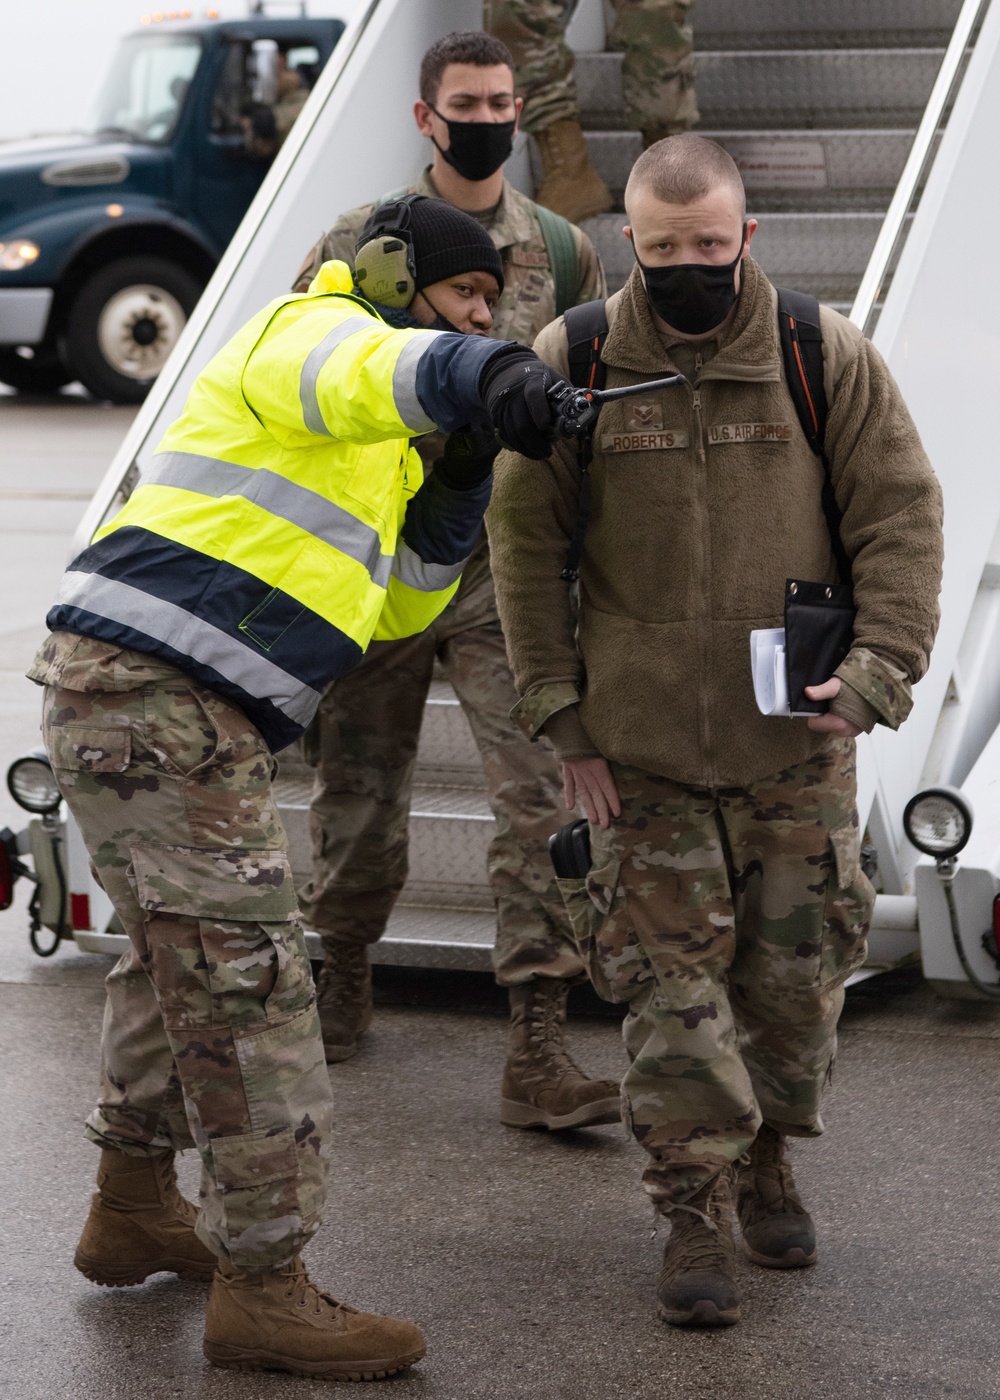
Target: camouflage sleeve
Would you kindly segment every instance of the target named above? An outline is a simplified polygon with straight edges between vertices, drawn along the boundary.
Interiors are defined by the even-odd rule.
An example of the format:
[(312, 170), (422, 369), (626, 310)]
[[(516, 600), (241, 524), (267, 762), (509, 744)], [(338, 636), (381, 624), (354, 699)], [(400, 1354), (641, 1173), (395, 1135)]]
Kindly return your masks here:
[(600, 258), (590, 238), (581, 230), (574, 225), (573, 229), (578, 255), (579, 282), (574, 305), (581, 305), (594, 300), (605, 299), (608, 295), (606, 277)]
[(323, 263), (336, 258), (347, 263), (352, 269), (357, 241), (363, 227), (374, 205), (368, 204), (342, 214), (327, 232), (317, 242), (307, 255), (296, 277), (292, 290), (296, 292), (305, 292)]
[(854, 712), (857, 708), (852, 703), (856, 697), (874, 712), (877, 720), (895, 731), (907, 717), (912, 707), (912, 689), (908, 673), (901, 663), (884, 652), (878, 652), (863, 646), (854, 646), (835, 673), (854, 693), (844, 698), (852, 713), (845, 713), (838, 697), (831, 705), (831, 710), (868, 731), (873, 726), (862, 724)]
[(581, 698), (580, 690), (576, 681), (564, 680), (543, 683), (535, 686), (522, 697), (511, 712), (511, 716), (528, 738), (536, 738), (553, 715), (569, 707), (578, 705)]

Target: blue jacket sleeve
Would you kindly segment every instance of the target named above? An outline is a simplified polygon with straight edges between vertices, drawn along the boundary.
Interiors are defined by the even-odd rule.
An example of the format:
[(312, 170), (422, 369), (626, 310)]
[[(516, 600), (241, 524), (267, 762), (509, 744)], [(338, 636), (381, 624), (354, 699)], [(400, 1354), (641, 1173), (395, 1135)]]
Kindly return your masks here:
[(514, 342), (491, 340), (484, 337), (444, 332), (437, 335), (421, 355), (417, 366), (415, 387), (418, 400), (428, 417), (441, 431), (451, 432), (468, 425), (484, 424), (488, 421), (479, 391), (479, 381), (487, 361)]
[(471, 490), (457, 491), (447, 486), (432, 472), (426, 479), (407, 506), (402, 532), (403, 539), (410, 550), (425, 564), (453, 566), (462, 564), (471, 554), (480, 534), (484, 514), (489, 502), (492, 486), (492, 475)]

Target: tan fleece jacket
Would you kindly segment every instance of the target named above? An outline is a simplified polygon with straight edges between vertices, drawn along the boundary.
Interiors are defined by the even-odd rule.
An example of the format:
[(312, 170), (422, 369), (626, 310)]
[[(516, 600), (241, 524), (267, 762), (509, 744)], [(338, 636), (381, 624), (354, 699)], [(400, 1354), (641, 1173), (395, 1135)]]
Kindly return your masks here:
[[(821, 502), (823, 472), (798, 423), (781, 362), (775, 290), (752, 260), (746, 260), (741, 305), (710, 360), (697, 352), (689, 384), (604, 406), (595, 431), (592, 508), (581, 566), (578, 617), (561, 572), (576, 516), (580, 477), (573, 449), (562, 445), (544, 466), (505, 452), (498, 459), (488, 523), (499, 608), (521, 701), (515, 713), (526, 732), (537, 735), (551, 715), (579, 702), (582, 723), (600, 754), (691, 785), (745, 785), (805, 759), (826, 742), (804, 720), (761, 717), (754, 700), (748, 651), (751, 629), (781, 626), (786, 578), (834, 582), (836, 571)], [(910, 685), (925, 672), (936, 628), (942, 556), (941, 499), (938, 486), (898, 389), (877, 352), (844, 317), (821, 309), (829, 414), (825, 438), (847, 551), (852, 558), (857, 615), (854, 648), (837, 673), (850, 689), (843, 713), (878, 718), (896, 728), (910, 708)], [(603, 353), (609, 388), (660, 377), (675, 370), (650, 317), (638, 271), (608, 304), (610, 329)], [(566, 372), (566, 333), (558, 320), (535, 343), (541, 357)]]

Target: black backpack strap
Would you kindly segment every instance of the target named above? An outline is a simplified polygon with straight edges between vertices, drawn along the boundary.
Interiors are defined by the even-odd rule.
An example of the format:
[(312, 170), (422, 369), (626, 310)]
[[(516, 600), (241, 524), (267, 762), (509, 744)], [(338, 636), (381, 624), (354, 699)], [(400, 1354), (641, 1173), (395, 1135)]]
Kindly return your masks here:
[(825, 390), (822, 339), (818, 300), (810, 295), (786, 289), (778, 289), (778, 320), (785, 375), (799, 421), (811, 449), (820, 457), (824, 472), (822, 504), (841, 581), (850, 584), (852, 574), (851, 562), (842, 542), (840, 530), (842, 514), (836, 500), (824, 444), (828, 407)]
[[(597, 300), (567, 309), (563, 318), (567, 333), (570, 380), (575, 387), (602, 390), (606, 382), (606, 367), (600, 357), (609, 330), (605, 301)], [(592, 436), (588, 433), (578, 440), (578, 458), (581, 480), (576, 522), (561, 577), (568, 582), (577, 580), (591, 504), (591, 479), (589, 468), (592, 455)]]

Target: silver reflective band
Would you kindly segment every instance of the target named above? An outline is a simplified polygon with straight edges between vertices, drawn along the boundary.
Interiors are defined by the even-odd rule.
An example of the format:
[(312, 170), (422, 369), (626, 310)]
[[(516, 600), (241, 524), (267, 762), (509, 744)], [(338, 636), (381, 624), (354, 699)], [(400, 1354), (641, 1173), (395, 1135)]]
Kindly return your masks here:
[(139, 631), (210, 667), (254, 698), (267, 699), (299, 726), (306, 727), (317, 710), (321, 694), (218, 628), (178, 606), (121, 582), (91, 573), (72, 571), (65, 573), (59, 595), (59, 602), (81, 607)]
[(348, 338), (363, 328), (377, 325), (370, 316), (354, 316), (338, 325), (309, 353), (304, 362), (300, 377), (300, 398), (304, 422), (307, 429), (316, 434), (332, 436), (324, 421), (318, 402), (317, 387), (319, 373), (334, 350)]
[(249, 468), (210, 457), (180, 452), (164, 452), (153, 457), (149, 471), (143, 474), (139, 484), (169, 486), (216, 498), (226, 495), (241, 496), (335, 548), (365, 568), (373, 583), (387, 589), (392, 563), (391, 556), (382, 553), (378, 532), (335, 503), (265, 468)]
[(416, 334), (403, 348), (398, 357), (393, 371), (392, 390), (396, 410), (400, 418), (412, 432), (423, 433), (431, 430), (437, 425), (427, 415), (416, 394), (416, 379), (419, 362), (429, 345), (428, 337), (436, 337), (444, 333), (437, 331), (424, 331)]
[(445, 590), (459, 579), (467, 560), (463, 560), (456, 564), (445, 565), (425, 562), (400, 538), (397, 542), (397, 552), (392, 564), (392, 575), (404, 584), (418, 591), (430, 593)]

